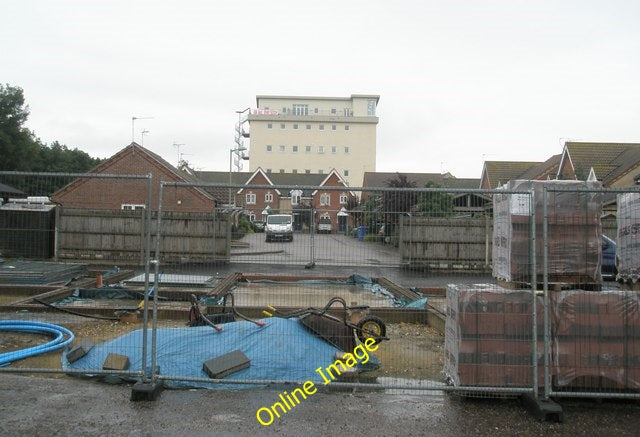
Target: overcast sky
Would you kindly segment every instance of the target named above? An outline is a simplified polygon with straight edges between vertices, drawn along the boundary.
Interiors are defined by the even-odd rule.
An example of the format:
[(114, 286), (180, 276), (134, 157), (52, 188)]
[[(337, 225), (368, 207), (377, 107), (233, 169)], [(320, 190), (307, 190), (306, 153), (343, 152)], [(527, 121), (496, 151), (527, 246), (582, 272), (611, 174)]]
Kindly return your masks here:
[(277, 1), (119, 1), (0, 0), (0, 82), (23, 88), (31, 113), (28, 125), (43, 142), (57, 141), (105, 159), (131, 142), (131, 117), (151, 116), (155, 119), (136, 121), (135, 140), (140, 143), (142, 129), (149, 130), (143, 144), (176, 165), (179, 151), (172, 143), (186, 144), (179, 149), (194, 168), (227, 171), (238, 110), (256, 106), (256, 94), (331, 96), (380, 94), (377, 159), (377, 171), (435, 172), (448, 171), (458, 177), (480, 177), (483, 160), (542, 160), (561, 152), (564, 140), (640, 142), (640, 1), (534, 1), (406, 1)]

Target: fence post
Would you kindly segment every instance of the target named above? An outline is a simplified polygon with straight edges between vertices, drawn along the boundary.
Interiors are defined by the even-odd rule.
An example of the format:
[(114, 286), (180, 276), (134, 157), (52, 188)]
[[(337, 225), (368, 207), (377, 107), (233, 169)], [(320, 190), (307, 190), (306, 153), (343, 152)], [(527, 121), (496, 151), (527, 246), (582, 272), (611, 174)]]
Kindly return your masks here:
[(544, 367), (544, 399), (549, 399), (550, 388), (549, 365), (550, 367), (549, 346), (549, 304), (548, 281), (548, 191), (546, 186), (543, 187), (543, 307), (544, 341), (543, 351)]
[(536, 222), (535, 199), (535, 192), (532, 185), (529, 192), (530, 200), (530, 237), (531, 245), (530, 249), (531, 271), (532, 314), (532, 365), (533, 373), (532, 377), (533, 395), (534, 399), (538, 399), (538, 368), (537, 345), (537, 277), (536, 254)]

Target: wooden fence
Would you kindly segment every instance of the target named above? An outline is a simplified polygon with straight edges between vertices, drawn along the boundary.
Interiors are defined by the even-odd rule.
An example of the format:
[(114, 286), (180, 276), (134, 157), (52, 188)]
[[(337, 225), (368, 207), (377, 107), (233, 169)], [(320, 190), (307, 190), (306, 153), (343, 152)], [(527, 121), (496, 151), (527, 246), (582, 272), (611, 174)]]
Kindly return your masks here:
[(401, 216), (400, 221), (399, 249), (402, 263), (413, 268), (442, 269), (459, 269), (486, 270), (490, 269), (491, 259), (492, 231), (492, 218), (488, 216), (479, 218), (437, 218)]
[[(112, 263), (143, 265), (145, 252), (145, 211), (95, 210), (59, 208), (57, 213), (55, 250), (56, 258)], [(228, 216), (223, 214), (164, 212), (161, 221), (162, 231), (160, 249), (162, 263), (170, 263), (229, 261), (228, 228)], [(153, 212), (151, 223), (151, 257), (155, 256), (157, 229), (157, 213)]]

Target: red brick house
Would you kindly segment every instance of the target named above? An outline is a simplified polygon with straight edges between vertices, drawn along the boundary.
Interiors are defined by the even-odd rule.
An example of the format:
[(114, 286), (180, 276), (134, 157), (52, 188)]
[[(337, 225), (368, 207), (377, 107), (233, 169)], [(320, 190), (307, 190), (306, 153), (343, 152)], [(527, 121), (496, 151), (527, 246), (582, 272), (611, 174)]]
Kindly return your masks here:
[[(71, 208), (120, 210), (123, 209), (143, 209), (147, 201), (147, 179), (78, 178), (52, 195), (52, 200), (64, 207)], [(109, 175), (152, 175), (152, 183), (151, 204), (152, 210), (157, 210), (158, 204), (160, 181), (187, 182), (196, 182), (188, 173), (179, 170), (158, 155), (133, 142), (95, 168), (90, 173)], [(163, 211), (188, 212), (212, 212), (215, 204), (213, 196), (200, 188), (165, 186), (163, 198)]]
[(312, 193), (311, 199), (312, 205), (316, 212), (315, 217), (316, 223), (322, 218), (330, 218), (334, 230), (345, 231), (346, 227), (352, 225), (349, 211), (350, 205), (354, 205), (358, 199), (352, 190), (323, 190), (323, 187), (334, 187), (347, 188), (347, 183), (334, 168), (325, 178), (320, 184), (320, 188), (316, 190)]

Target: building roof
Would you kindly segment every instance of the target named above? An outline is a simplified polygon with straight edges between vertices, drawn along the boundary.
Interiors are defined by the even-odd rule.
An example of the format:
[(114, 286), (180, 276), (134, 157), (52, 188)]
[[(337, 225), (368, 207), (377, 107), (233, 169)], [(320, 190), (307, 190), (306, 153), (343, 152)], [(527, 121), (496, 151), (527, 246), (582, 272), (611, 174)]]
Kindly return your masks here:
[(26, 197), (27, 195), (23, 191), (2, 183), (0, 183), (0, 197)]
[[(158, 166), (166, 168), (169, 172), (175, 175), (180, 182), (195, 183), (199, 182), (197, 178), (192, 174), (186, 171), (180, 170), (171, 164), (159, 155), (143, 147), (135, 142), (134, 141), (92, 169), (87, 173), (102, 173), (107, 169), (117, 160), (128, 154), (142, 153), (156, 163)], [(53, 195), (59, 195), (85, 182), (84, 180), (78, 178), (60, 189)], [(198, 187), (192, 188), (206, 198), (212, 200), (216, 198), (209, 192)]]
[(531, 167), (519, 176), (518, 175), (518, 179), (529, 180), (538, 180), (555, 179), (558, 169), (562, 155), (563, 154), (558, 154), (552, 156), (545, 161), (535, 166)]
[(376, 99), (376, 105), (379, 101), (380, 97), (381, 96), (372, 94), (353, 94), (349, 97), (337, 97), (309, 96), (296, 96), (274, 95), (256, 95), (256, 105), (259, 105), (259, 99), (270, 99), (293, 100), (328, 100), (345, 101), (349, 101), (355, 98), (367, 98)]
[[(328, 175), (324, 174), (289, 173), (270, 173), (264, 173), (274, 186), (320, 186)], [(229, 172), (203, 171), (197, 171), (193, 173), (200, 181), (208, 183), (229, 183)], [(232, 173), (232, 184), (239, 185), (245, 185), (259, 169), (254, 172), (236, 172)], [(285, 189), (280, 193), (284, 197), (290, 197), (290, 189)], [(310, 197), (311, 190), (303, 190), (303, 197)], [(222, 189), (223, 193), (227, 193), (226, 189)]]
[(522, 179), (521, 175), (534, 167), (537, 167), (544, 163), (540, 162), (510, 161), (485, 161), (482, 176), (482, 180), (487, 180), (489, 188), (493, 189), (498, 187), (513, 179)]
[[(588, 142), (566, 142), (562, 160), (569, 159), (572, 164), (575, 175), (578, 180), (586, 180), (592, 167), (598, 180), (602, 181), (604, 186), (609, 186), (614, 181), (624, 175), (637, 166), (640, 162), (640, 144), (636, 143), (610, 143)], [(562, 176), (558, 172), (558, 177)]]

